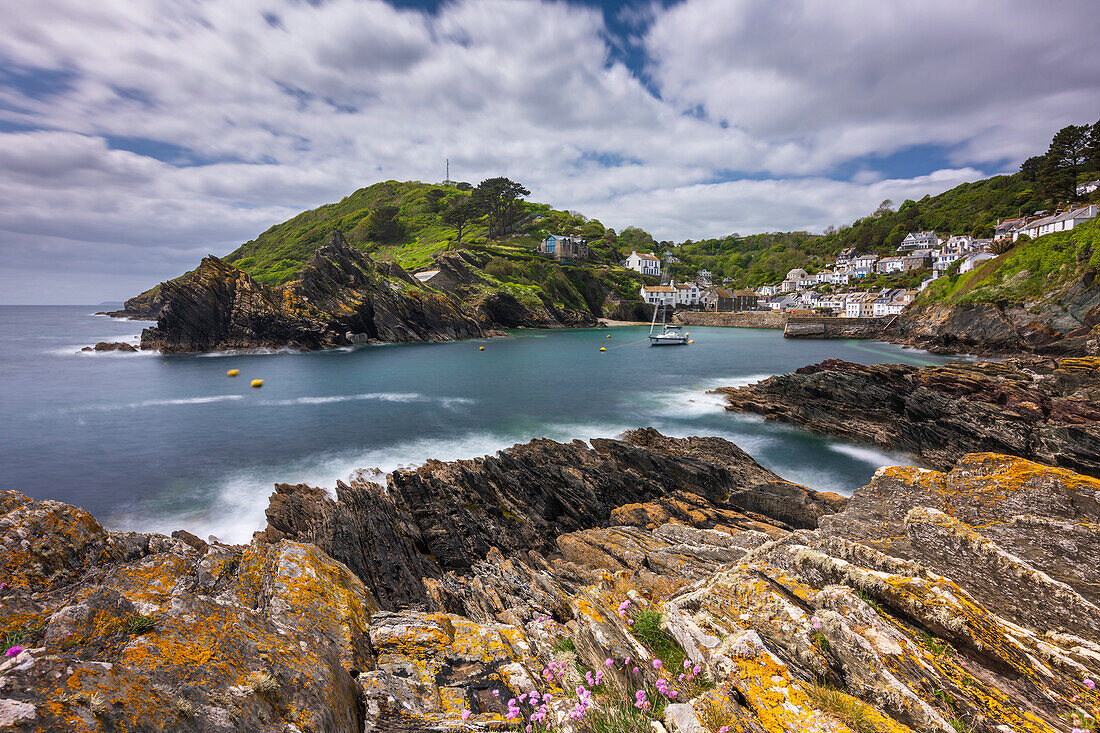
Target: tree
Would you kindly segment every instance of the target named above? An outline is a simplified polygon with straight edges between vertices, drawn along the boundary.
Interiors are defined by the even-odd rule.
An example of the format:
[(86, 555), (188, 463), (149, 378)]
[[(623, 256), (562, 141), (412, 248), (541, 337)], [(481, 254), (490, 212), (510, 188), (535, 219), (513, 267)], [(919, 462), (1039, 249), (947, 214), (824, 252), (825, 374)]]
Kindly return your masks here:
[(446, 224), (453, 226), (457, 229), (457, 243), (461, 245), (463, 230), (467, 223), (478, 215), (477, 209), (469, 197), (465, 196), (461, 196), (452, 202), (444, 212), (441, 220)]
[(1087, 125), (1070, 125), (1061, 129), (1054, 135), (1047, 153), (1045, 163), (1041, 171), (1045, 191), (1051, 194), (1054, 198), (1077, 199), (1076, 188), (1079, 176), (1090, 157), (1091, 127)]
[(397, 206), (384, 204), (379, 206), (368, 215), (365, 233), (368, 239), (379, 242), (393, 242), (402, 238), (405, 233), (404, 227), (398, 217), (399, 210)]
[(504, 230), (515, 218), (518, 212), (522, 210), (521, 198), (531, 193), (520, 184), (505, 177), (497, 177), (483, 180), (473, 192), (471, 200), (478, 211), (488, 216), (488, 227), (487, 240), (499, 233), (503, 234)]
[(1032, 156), (1026, 160), (1021, 164), (1020, 171), (1025, 180), (1033, 182), (1038, 180), (1044, 161), (1044, 156)]
[(893, 212), (893, 201), (889, 199), (885, 199), (880, 204), (874, 213), (875, 217), (879, 217)]

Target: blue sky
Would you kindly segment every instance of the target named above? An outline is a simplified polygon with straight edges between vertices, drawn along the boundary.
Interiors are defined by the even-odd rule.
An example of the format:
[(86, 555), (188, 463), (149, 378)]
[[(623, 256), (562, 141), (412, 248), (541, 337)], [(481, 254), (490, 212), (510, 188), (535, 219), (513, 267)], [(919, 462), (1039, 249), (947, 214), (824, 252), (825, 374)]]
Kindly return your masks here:
[(1043, 150), (1058, 127), (1100, 119), (1100, 5), (1091, 0), (1005, 1), (995, 6), (975, 0), (929, 0), (913, 3), (854, 0), (689, 0), (629, 3), (525, 0), (234, 0), (38, 0), (9, 8), (0, 31), (0, 171), (0, 302), (94, 302), (125, 297), (188, 269), (207, 253), (224, 254), (274, 223), (383, 179), (440, 181), (447, 156), (454, 176), (469, 181), (504, 174), (528, 185), (533, 199), (586, 213), (617, 229), (636, 224), (671, 240), (777, 230), (820, 230), (862, 217), (884, 199), (915, 198), (1016, 167), (1022, 159)]

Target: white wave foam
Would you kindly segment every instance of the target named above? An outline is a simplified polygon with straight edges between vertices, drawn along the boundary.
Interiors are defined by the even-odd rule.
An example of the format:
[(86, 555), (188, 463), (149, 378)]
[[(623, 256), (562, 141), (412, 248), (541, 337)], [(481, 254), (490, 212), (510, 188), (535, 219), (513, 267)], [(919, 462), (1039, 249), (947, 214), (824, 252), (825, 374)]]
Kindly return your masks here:
[(829, 443), (828, 446), (830, 450), (850, 457), (876, 467), (888, 466), (913, 465), (913, 457), (901, 453), (884, 451), (869, 447), (842, 443)]
[(265, 527), (265, 509), (275, 483), (302, 483), (322, 487), (331, 492), (337, 480), (349, 480), (354, 477), (384, 484), (386, 474), (396, 470), (410, 470), (432, 459), (450, 461), (492, 455), (517, 443), (525, 443), (537, 437), (547, 437), (560, 441), (592, 437), (614, 437), (629, 428), (621, 425), (583, 423), (533, 426), (530, 432), (520, 429), (503, 432), (475, 432), (456, 437), (422, 438), (383, 447), (311, 455), (285, 464), (238, 470), (219, 478), (211, 485), (194, 487), (194, 500), (190, 503), (203, 508), (156, 511), (147, 507), (114, 516), (107, 521), (114, 528), (168, 533), (176, 529), (185, 528), (201, 537), (213, 535), (226, 542), (241, 543), (249, 541), (253, 532)]
[(273, 406), (314, 405), (356, 401), (375, 401), (399, 403), (428, 402), (450, 407), (463, 404), (471, 404), (476, 401), (468, 398), (450, 397), (433, 397), (417, 393), (362, 393), (362, 394), (319, 396), (313, 397), (309, 396), (261, 402), (260, 405)]
[(66, 413), (111, 411), (158, 406), (183, 405), (195, 405), (242, 399), (242, 395), (219, 395), (213, 396), (157, 400), (148, 400), (130, 403), (107, 405), (88, 405), (69, 408), (62, 408), (59, 412)]

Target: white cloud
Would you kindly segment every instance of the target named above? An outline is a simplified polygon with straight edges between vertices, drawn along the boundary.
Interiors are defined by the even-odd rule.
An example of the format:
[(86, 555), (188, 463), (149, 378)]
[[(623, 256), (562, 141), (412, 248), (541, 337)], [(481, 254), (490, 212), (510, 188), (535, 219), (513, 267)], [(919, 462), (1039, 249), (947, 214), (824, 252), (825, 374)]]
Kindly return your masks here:
[[(659, 2), (637, 3), (617, 17), (643, 37), (611, 39), (599, 9), (535, 0), (456, 0), (433, 14), (393, 7), (380, 0), (239, 0), (233, 3), (157, 0), (41, 0), (13, 5), (0, 28), (0, 63), (25, 77), (22, 85), (0, 83), (0, 122), (38, 131), (0, 133), (0, 249), (14, 266), (50, 281), (59, 262), (80, 262), (82, 272), (119, 284), (119, 269), (158, 281), (192, 266), (198, 252), (224, 253), (278, 221), (382, 179), (441, 180), (443, 156), (450, 156), (452, 175), (471, 181), (502, 173), (528, 184), (534, 199), (597, 216), (609, 226), (640, 225), (666, 240), (840, 224), (865, 214), (884, 198), (919, 197), (981, 175), (969, 167), (1020, 159), (1042, 149), (1057, 126), (1100, 118), (1100, 61), (1091, 32), (1100, 20), (1098, 6), (1062, 0), (1040, 7), (1016, 0), (995, 14), (972, 2), (935, 1), (908, 8), (895, 3), (686, 0), (665, 10)], [(950, 169), (902, 181), (882, 181), (880, 158), (908, 145), (951, 145)], [(655, 94), (613, 54), (612, 44), (644, 46)], [(162, 144), (170, 162), (110, 147), (123, 138), (140, 152), (143, 138)], [(836, 166), (856, 161), (858, 172), (847, 182), (828, 178)], [(53, 71), (49, 88), (25, 93), (42, 72)], [(0, 302), (15, 297), (0, 279)]]

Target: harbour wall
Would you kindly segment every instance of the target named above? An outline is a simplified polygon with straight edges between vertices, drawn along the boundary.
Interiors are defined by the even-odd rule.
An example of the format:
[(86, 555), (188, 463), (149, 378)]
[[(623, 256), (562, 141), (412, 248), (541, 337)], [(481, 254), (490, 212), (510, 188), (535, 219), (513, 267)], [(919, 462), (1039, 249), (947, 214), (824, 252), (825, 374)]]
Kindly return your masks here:
[(674, 323), (687, 326), (704, 326), (754, 328), (783, 329), (788, 320), (788, 314), (776, 311), (711, 312), (693, 311), (677, 312), (673, 318)]
[(789, 338), (852, 339), (882, 339), (889, 325), (895, 320), (897, 316), (859, 318), (813, 316), (790, 316), (784, 327), (784, 337)]

